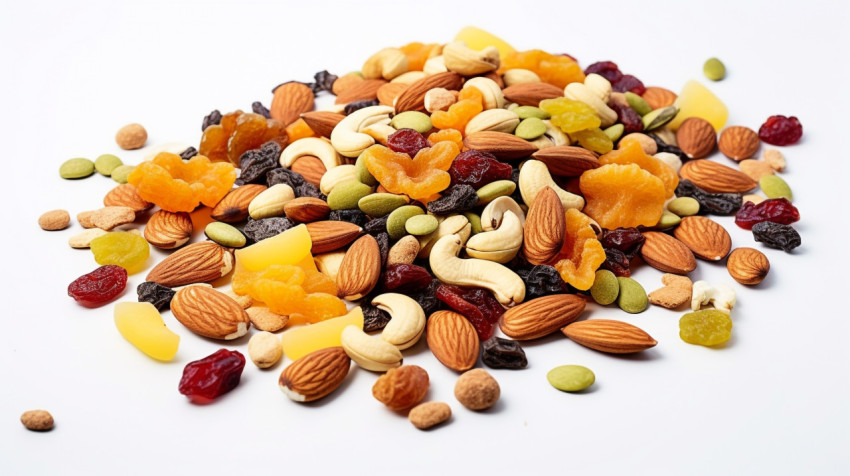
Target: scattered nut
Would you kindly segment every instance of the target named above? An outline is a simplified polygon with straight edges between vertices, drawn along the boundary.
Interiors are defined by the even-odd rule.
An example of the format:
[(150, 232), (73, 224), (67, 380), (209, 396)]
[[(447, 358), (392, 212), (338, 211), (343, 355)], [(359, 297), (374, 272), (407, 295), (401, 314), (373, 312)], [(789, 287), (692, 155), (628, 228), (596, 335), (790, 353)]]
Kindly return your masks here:
[(691, 300), (691, 306), (692, 310), (696, 311), (700, 310), (703, 305), (712, 305), (718, 310), (729, 315), (736, 302), (736, 294), (734, 290), (730, 285), (723, 283), (712, 286), (707, 281), (697, 281), (693, 283), (693, 292)]
[(107, 233), (107, 231), (96, 228), (90, 228), (69, 238), (68, 243), (71, 248), (79, 249), (90, 248), (91, 242), (94, 239)]
[(427, 372), (421, 367), (414, 365), (407, 365), (396, 368), (390, 369), (376, 381), (372, 388), (372, 395), (392, 410), (403, 410), (418, 404), (425, 396), (429, 387), (429, 377)]
[(498, 382), (486, 371), (482, 369), (473, 369), (466, 372), (459, 377), (454, 388), (454, 393), (457, 400), (467, 408), (471, 410), (483, 410), (492, 407), (498, 400), (500, 396), (500, 388)]
[(678, 275), (669, 273), (662, 276), (662, 282), (665, 286), (648, 294), (648, 299), (651, 304), (661, 306), (670, 309), (675, 309), (683, 305), (691, 300), (693, 283), (687, 276)]
[(764, 151), (763, 156), (764, 160), (777, 172), (782, 172), (786, 167), (786, 160), (783, 155), (779, 150), (773, 149), (768, 149)]
[(280, 338), (270, 332), (262, 331), (252, 336), (249, 341), (248, 346), (248, 354), (254, 364), (259, 368), (264, 369), (272, 366), (280, 360), (283, 354), (283, 351)]
[(38, 222), (39, 226), (44, 230), (49, 231), (54, 231), (63, 229), (69, 226), (70, 222), (70, 215), (66, 210), (59, 209), (53, 210), (44, 213), (39, 217)]
[[(246, 311), (251, 322), (256, 328), (262, 331), (275, 332), (284, 328), (289, 320), (289, 316), (277, 314), (271, 311), (268, 307), (262, 306), (255, 306), (245, 307), (244, 297), (239, 297), (239, 299), (235, 299)], [(250, 299), (250, 296), (246, 296)]]
[(457, 102), (458, 91), (450, 91), (444, 88), (433, 88), (426, 93), (424, 97), (424, 107), (428, 112), (441, 111), (446, 111), (452, 105)]
[(415, 427), (422, 430), (428, 429), (446, 421), (451, 418), (451, 409), (449, 405), (443, 402), (425, 402), (411, 409), (407, 417)]
[(118, 146), (125, 150), (130, 150), (142, 148), (147, 140), (147, 132), (143, 126), (134, 122), (123, 127), (117, 132), (115, 139)]
[(54, 426), (54, 420), (51, 414), (44, 410), (32, 410), (24, 412), (21, 416), (21, 422), (28, 430), (35, 431), (50, 431)]

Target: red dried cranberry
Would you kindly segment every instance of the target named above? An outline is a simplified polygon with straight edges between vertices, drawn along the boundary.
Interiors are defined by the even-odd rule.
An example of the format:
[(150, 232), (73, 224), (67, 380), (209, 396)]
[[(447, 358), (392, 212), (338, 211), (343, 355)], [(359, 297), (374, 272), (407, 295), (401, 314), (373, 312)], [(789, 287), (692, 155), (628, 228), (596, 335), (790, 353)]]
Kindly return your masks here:
[(384, 274), (384, 286), (387, 291), (391, 291), (402, 292), (423, 289), (429, 285), (433, 279), (430, 273), (423, 267), (411, 264), (396, 263), (388, 265)]
[(389, 135), (387, 139), (387, 146), (393, 151), (407, 154), (413, 158), (421, 149), (430, 147), (430, 144), (424, 136), (417, 131), (412, 129), (400, 129)]
[(772, 145), (783, 146), (793, 144), (799, 141), (803, 133), (802, 126), (798, 119), (794, 116), (788, 117), (780, 115), (775, 115), (768, 118), (766, 122), (760, 127), (758, 134), (761, 140)]
[(100, 267), (89, 273), (79, 277), (68, 286), (68, 295), (84, 306), (91, 307), (99, 306), (110, 301), (122, 293), (126, 286), (128, 273), (124, 268), (116, 265), (106, 265)]
[(452, 179), (452, 184), (467, 184), (477, 189), (484, 185), (497, 180), (510, 180), (512, 169), (510, 165), (499, 161), (495, 156), (489, 153), (475, 150), (468, 150), (458, 155), (453, 161), (449, 173)]
[(493, 335), (495, 326), (505, 310), (489, 291), (479, 288), (463, 288), (456, 286), (442, 284), (437, 287), (436, 294), (437, 298), (468, 319), (473, 325), (481, 341), (485, 341)]
[(178, 389), (181, 394), (185, 395), (194, 403), (205, 404), (230, 391), (239, 384), (246, 360), (240, 352), (221, 349), (207, 357), (187, 364), (183, 372)]
[(623, 93), (628, 91), (641, 96), (646, 90), (645, 86), (639, 79), (632, 75), (627, 75), (622, 76), (618, 81), (612, 83), (612, 87), (614, 91)]
[(636, 132), (641, 132), (643, 129), (642, 117), (630, 107), (616, 102), (612, 102), (608, 105), (617, 112), (619, 122), (623, 124), (624, 128), (624, 134)]
[(623, 75), (620, 71), (616, 63), (609, 61), (603, 61), (601, 62), (593, 63), (584, 70), (585, 75), (593, 74), (597, 74), (602, 76), (612, 83), (612, 84), (619, 80)]
[(744, 229), (751, 230), (754, 225), (761, 222), (768, 221), (787, 225), (798, 221), (800, 217), (798, 209), (785, 198), (767, 199), (757, 205), (748, 201), (743, 204), (736, 214), (735, 223), (740, 227)]

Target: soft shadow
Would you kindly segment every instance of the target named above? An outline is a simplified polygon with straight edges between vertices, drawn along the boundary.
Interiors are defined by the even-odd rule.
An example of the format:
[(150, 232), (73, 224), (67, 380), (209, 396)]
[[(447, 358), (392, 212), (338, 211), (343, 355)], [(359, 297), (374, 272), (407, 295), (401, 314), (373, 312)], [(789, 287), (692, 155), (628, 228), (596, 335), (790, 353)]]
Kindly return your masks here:
[(640, 362), (653, 361), (664, 358), (659, 350), (653, 348), (638, 352), (626, 354), (619, 354), (600, 352), (601, 353), (619, 360)]
[(348, 387), (350, 387), (356, 378), (365, 378), (365, 376), (361, 376), (361, 374), (366, 374), (371, 372), (361, 369), (355, 364), (350, 371), (340, 386), (328, 395), (315, 401), (302, 403), (304, 407), (313, 409), (316, 408), (321, 408), (332, 403), (343, 394)]

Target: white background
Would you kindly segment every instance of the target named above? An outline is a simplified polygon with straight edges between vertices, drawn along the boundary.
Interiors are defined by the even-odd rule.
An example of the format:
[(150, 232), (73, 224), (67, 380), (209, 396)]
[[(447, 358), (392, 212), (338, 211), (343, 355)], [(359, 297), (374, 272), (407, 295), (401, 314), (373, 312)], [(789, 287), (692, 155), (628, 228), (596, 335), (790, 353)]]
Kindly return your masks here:
[[(846, 2), (458, 2), (173, 2), (4, 2), (0, 8), (0, 135), (5, 185), (2, 189), (2, 328), (0, 354), (0, 474), (219, 474), (226, 473), (325, 474), (333, 470), (357, 474), (456, 474), (482, 471), (519, 474), (848, 474), (848, 404), (847, 219), (847, 82), (848, 8)], [(729, 77), (709, 87), (730, 106), (730, 123), (756, 128), (771, 114), (797, 115), (805, 127), (803, 142), (783, 149), (789, 164), (786, 175), (803, 218), (797, 226), (804, 244), (792, 254), (766, 249), (772, 272), (762, 285), (749, 289), (732, 282), (722, 265), (702, 262), (692, 278), (733, 283), (738, 293), (732, 341), (720, 350), (687, 345), (678, 338), (678, 313), (654, 307), (637, 316), (589, 305), (591, 316), (621, 319), (643, 327), (659, 341), (658, 347), (633, 357), (613, 357), (585, 349), (558, 335), (525, 346), (531, 366), (524, 371), (492, 371), (502, 386), (502, 401), (492, 410), (476, 414), (462, 408), (451, 395), (455, 374), (438, 364), (422, 342), (406, 353), (405, 362), (425, 367), (433, 379), (428, 399), (450, 402), (455, 413), (448, 425), (421, 433), (370, 396), (375, 374), (354, 368), (342, 388), (318, 404), (300, 405), (289, 401), (275, 386), (283, 364), (262, 372), (248, 362), (239, 388), (210, 406), (193, 406), (176, 389), (184, 365), (221, 347), (219, 343), (193, 336), (166, 312), (166, 324), (183, 337), (175, 362), (163, 365), (146, 357), (121, 338), (113, 325), (111, 305), (93, 310), (80, 308), (66, 294), (67, 283), (96, 267), (90, 251), (70, 249), (65, 241), (82, 227), (47, 233), (36, 227), (37, 216), (48, 209), (65, 208), (73, 214), (98, 207), (113, 181), (97, 175), (77, 182), (59, 179), (57, 171), (63, 160), (115, 152), (127, 163), (139, 163), (146, 151), (123, 152), (114, 145), (114, 133), (124, 124), (137, 121), (148, 127), (150, 144), (178, 141), (198, 145), (202, 117), (212, 110), (248, 109), (255, 99), (269, 105), (271, 87), (288, 80), (308, 81), (322, 68), (340, 74), (357, 69), (375, 50), (412, 41), (447, 42), (467, 23), (490, 29), (520, 49), (540, 48), (574, 55), (584, 65), (610, 59), (645, 82), (678, 91), (687, 79), (702, 79), (701, 63), (712, 55), (725, 60)], [(585, 394), (565, 394), (551, 388), (544, 377), (554, 365), (583, 364), (596, 371), (597, 383)], [(56, 418), (56, 428), (46, 435), (26, 431), (17, 421), (22, 411), (48, 408)], [(649, 290), (659, 287), (661, 273), (642, 265), (634, 275)], [(751, 235), (723, 218), (736, 246), (754, 246)], [(133, 275), (121, 300), (133, 300), (144, 272)], [(246, 353), (247, 338), (225, 345)], [(149, 268), (165, 255), (154, 251)]]

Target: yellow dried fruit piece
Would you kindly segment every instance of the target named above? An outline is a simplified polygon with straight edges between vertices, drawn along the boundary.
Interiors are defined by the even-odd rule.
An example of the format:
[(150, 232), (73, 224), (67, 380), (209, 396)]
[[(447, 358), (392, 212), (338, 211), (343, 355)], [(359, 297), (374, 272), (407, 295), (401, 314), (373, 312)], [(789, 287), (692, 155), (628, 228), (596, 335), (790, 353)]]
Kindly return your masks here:
[(342, 316), (329, 319), (318, 323), (285, 331), (281, 336), (285, 355), (292, 360), (296, 360), (312, 352), (323, 348), (341, 346), (341, 341), (340, 337), (343, 329), (351, 324), (363, 329), (364, 318), (361, 308), (358, 306)]
[(163, 361), (169, 361), (173, 359), (177, 352), (180, 340), (179, 336), (167, 328), (158, 310), (150, 302), (119, 302), (114, 309), (114, 323), (123, 337), (144, 353), (155, 359)]

